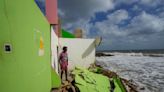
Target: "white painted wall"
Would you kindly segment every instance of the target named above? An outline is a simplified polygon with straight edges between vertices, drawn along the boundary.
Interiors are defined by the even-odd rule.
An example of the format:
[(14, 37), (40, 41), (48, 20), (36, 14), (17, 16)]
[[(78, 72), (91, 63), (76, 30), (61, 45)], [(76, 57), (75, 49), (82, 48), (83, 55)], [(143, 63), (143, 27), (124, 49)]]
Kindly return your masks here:
[(53, 68), (54, 68), (56, 72), (57, 74), (59, 70), (58, 67), (58, 56), (57, 51), (58, 41), (58, 37), (55, 32), (52, 26), (51, 29), (51, 63)]
[[(67, 46), (68, 48), (68, 56), (69, 64), (68, 66), (69, 70), (72, 69), (76, 66), (80, 66), (86, 68), (88, 68), (90, 65), (91, 64), (95, 62), (95, 39), (89, 39), (73, 38), (59, 38), (60, 44), (63, 48), (63, 46)], [(60, 51), (61, 53), (61, 48)]]

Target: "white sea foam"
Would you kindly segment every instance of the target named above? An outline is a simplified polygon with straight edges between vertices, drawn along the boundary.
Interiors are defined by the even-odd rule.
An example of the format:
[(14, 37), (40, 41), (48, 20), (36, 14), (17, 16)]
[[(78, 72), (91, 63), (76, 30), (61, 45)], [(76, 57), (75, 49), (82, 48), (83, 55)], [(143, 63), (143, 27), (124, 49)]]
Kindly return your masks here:
[(158, 53), (140, 53), (142, 52), (138, 53), (130, 52), (132, 53), (127, 53), (113, 52), (106, 52), (103, 54), (107, 54), (121, 56), (149, 56), (160, 57), (164, 57), (164, 54)]
[(100, 63), (104, 67), (116, 72), (122, 77), (133, 81), (142, 87), (142, 86), (146, 89), (144, 90), (140, 90), (140, 92), (164, 92), (164, 57), (156, 57), (142, 56), (144, 55), (138, 56), (135, 55), (133, 56), (129, 54), (122, 54), (124, 53), (118, 54), (114, 53), (115, 55), (116, 56), (104, 57), (98, 57), (96, 58), (98, 63)]

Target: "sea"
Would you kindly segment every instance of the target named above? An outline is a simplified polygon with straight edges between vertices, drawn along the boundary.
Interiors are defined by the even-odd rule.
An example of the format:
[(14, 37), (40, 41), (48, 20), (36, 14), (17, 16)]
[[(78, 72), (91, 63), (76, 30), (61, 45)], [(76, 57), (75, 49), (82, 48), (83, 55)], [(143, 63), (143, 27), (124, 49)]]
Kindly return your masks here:
[(138, 86), (137, 90), (140, 92), (164, 92), (164, 50), (162, 49), (158, 50), (121, 50), (103, 51), (98, 51), (98, 53), (102, 53), (108, 56), (102, 56), (96, 57), (96, 62), (105, 68), (115, 72), (121, 77), (131, 81), (133, 83)]

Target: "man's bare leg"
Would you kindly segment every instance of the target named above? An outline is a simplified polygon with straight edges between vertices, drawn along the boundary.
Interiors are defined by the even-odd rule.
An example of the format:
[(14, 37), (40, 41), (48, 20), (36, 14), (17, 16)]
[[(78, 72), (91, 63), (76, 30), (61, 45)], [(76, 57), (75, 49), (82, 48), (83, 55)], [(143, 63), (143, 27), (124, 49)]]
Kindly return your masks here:
[(65, 73), (66, 81), (68, 81), (67, 73), (67, 69), (66, 68)]
[(61, 79), (62, 81), (63, 71), (63, 70), (61, 70)]

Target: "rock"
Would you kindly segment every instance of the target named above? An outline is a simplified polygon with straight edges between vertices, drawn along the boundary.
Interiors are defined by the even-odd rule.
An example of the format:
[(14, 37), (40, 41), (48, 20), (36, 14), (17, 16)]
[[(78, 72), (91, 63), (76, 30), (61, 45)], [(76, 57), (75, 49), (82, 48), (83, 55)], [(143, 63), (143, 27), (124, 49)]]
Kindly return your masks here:
[(138, 88), (141, 90), (145, 90), (145, 87), (140, 87), (142, 88)]
[(113, 55), (100, 52), (97, 52), (96, 55), (97, 57), (106, 56), (115, 56)]

